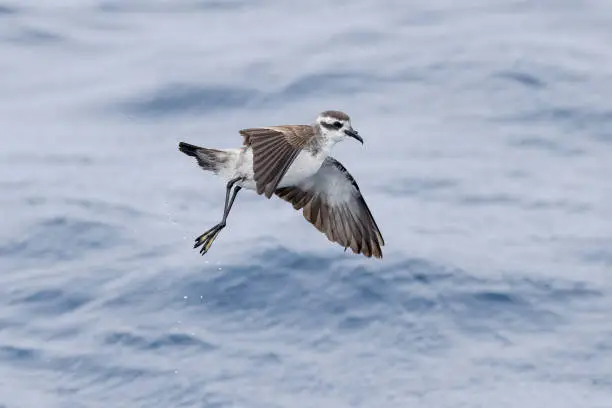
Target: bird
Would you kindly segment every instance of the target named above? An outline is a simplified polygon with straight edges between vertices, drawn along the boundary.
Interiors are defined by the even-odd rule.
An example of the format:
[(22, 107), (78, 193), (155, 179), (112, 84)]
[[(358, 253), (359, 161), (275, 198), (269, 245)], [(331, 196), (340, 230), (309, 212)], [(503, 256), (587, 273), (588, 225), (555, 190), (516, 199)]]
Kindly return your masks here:
[(202, 147), (184, 142), (179, 142), (179, 151), (196, 159), (200, 168), (213, 173), (226, 181), (225, 202), (221, 221), (195, 239), (194, 248), (201, 247), (200, 254), (206, 254), (221, 231), (226, 227), (227, 219), (238, 193), (242, 189), (251, 190), (269, 199), (274, 195), (291, 204), (295, 210), (302, 210), (303, 217), (331, 241), (343, 246), (345, 252), (349, 247), (353, 253), (369, 257), (382, 258), (382, 249), (384, 242), (381, 232), (354, 178), (342, 164), (330, 155), (336, 144), (349, 138), (364, 143), (363, 139), (352, 126), (350, 117), (344, 112), (336, 110), (327, 110), (320, 113), (311, 125), (282, 125), (242, 129), (243, 145), (238, 148), (219, 149)]

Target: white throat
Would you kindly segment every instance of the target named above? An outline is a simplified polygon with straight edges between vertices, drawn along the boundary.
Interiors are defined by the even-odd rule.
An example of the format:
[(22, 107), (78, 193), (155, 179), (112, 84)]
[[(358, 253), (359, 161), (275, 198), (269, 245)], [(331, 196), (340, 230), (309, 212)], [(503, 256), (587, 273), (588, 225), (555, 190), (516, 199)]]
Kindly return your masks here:
[(329, 137), (329, 135), (324, 135), (322, 138), (320, 146), (320, 154), (322, 154), (326, 156), (330, 155), (332, 150), (334, 147), (340, 140), (339, 140), (335, 138)]
[(335, 131), (330, 131), (324, 128), (320, 125), (318, 125), (319, 131), (319, 138), (318, 152), (317, 156), (322, 157), (320, 156), (326, 157), (330, 155), (332, 150), (337, 143), (344, 139), (342, 135)]

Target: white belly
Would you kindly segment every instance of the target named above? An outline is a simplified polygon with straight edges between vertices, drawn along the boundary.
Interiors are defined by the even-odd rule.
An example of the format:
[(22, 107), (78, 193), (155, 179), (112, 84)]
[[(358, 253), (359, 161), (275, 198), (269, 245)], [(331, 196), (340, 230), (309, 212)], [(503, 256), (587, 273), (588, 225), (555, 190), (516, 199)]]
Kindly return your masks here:
[(242, 187), (251, 190), (256, 190), (256, 184), (254, 180), (253, 161), (253, 152), (251, 148), (242, 148), (237, 150), (237, 156), (236, 161), (234, 164), (234, 171), (229, 175), (228, 180), (237, 177), (241, 177), (244, 179), (238, 183)]
[(317, 172), (323, 163), (324, 157), (314, 156), (309, 152), (303, 151), (298, 155), (281, 180), (278, 187), (283, 187), (295, 185), (306, 178), (310, 177)]
[[(297, 156), (280, 182), (278, 187), (284, 187), (298, 184), (302, 180), (315, 174), (321, 166), (325, 157), (321, 155), (315, 156), (308, 152), (303, 151)], [(254, 181), (253, 160), (253, 153), (251, 148), (246, 149), (237, 149), (233, 151), (235, 155), (232, 164), (228, 163), (227, 170), (223, 171), (221, 175), (228, 181), (236, 177), (242, 177), (245, 179), (238, 184), (245, 189), (255, 190), (256, 186)]]

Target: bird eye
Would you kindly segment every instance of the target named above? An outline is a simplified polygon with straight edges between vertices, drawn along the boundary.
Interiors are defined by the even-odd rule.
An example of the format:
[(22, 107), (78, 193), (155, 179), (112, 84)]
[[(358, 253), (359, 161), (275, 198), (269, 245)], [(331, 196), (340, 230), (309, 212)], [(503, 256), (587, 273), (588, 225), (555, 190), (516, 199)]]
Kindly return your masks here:
[(337, 121), (335, 122), (334, 122), (333, 126), (339, 129), (342, 127), (342, 123), (338, 121)]

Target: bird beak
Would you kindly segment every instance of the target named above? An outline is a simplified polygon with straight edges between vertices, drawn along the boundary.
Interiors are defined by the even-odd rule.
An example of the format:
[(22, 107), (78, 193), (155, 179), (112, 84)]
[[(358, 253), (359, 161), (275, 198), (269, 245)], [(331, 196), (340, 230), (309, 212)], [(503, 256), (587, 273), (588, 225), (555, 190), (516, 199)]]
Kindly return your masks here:
[(362, 144), (364, 143), (362, 138), (359, 136), (357, 131), (353, 129), (347, 129), (349, 130), (344, 130), (345, 134), (357, 140)]

